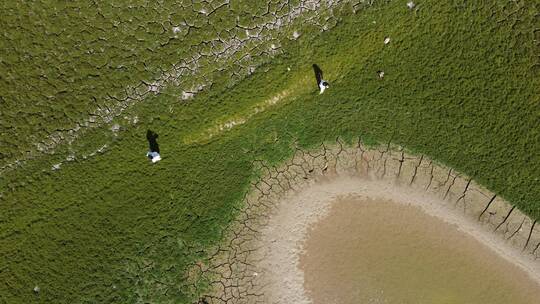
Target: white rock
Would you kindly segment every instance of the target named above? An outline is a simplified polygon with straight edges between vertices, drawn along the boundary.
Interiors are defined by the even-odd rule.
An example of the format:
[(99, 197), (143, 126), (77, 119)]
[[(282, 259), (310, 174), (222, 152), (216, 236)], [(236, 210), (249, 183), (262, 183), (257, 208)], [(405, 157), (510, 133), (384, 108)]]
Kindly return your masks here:
[(187, 92), (183, 91), (182, 94), (181, 98), (182, 100), (186, 100), (188, 99), (193, 98), (194, 94), (190, 92)]
[(391, 39), (388, 37), (387, 36), (384, 40), (384, 43), (385, 45), (389, 43)]
[(413, 1), (409, 1), (407, 4), (407, 7), (410, 9), (414, 9), (416, 5)]
[(37, 146), (37, 150), (41, 152), (46, 151), (47, 148), (46, 147), (43, 143), (38, 143)]
[(294, 39), (298, 39), (300, 37), (300, 33), (299, 33), (296, 31), (293, 32), (293, 37)]
[(159, 92), (159, 86), (156, 84), (151, 84), (147, 86), (147, 91), (150, 92), (156, 93)]
[(39, 286), (36, 285), (33, 289), (33, 290), (35, 293), (39, 293), (40, 291), (40, 290)]

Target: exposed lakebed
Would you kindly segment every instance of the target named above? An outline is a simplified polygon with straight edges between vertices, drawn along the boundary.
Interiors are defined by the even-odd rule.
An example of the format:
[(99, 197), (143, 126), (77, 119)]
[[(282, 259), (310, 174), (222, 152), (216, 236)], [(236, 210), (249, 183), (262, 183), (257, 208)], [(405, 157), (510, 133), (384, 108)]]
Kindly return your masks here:
[(300, 266), (304, 273), (304, 286), (313, 303), (515, 303), (533, 303), (540, 298), (540, 286), (524, 271), (457, 227), (425, 213), (420, 207), (383, 200), (346, 196), (334, 201), (328, 214), (310, 227), (300, 260)]
[(540, 295), (540, 231), (535, 222), (503, 199), (484, 188), (471, 179), (422, 156), (414, 156), (389, 146), (369, 148), (359, 143), (356, 147), (324, 147), (323, 151), (298, 151), (294, 157), (278, 168), (261, 165), (268, 174), (253, 184), (253, 190), (245, 199), (245, 206), (229, 230), (228, 242), (216, 249), (216, 255), (200, 270), (214, 274), (213, 292), (203, 298), (212, 303), (256, 303), (435, 303), (534, 303)]

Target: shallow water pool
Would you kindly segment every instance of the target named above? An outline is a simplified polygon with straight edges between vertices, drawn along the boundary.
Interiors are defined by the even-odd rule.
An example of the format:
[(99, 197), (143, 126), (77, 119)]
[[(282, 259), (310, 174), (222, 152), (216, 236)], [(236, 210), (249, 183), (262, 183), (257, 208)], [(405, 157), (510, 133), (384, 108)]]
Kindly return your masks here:
[(347, 197), (336, 201), (328, 215), (311, 227), (300, 260), (300, 267), (304, 270), (305, 288), (314, 304), (382, 303), (540, 303), (540, 286), (524, 271), (466, 233), (459, 231), (457, 227), (425, 213), (418, 207), (383, 201)]

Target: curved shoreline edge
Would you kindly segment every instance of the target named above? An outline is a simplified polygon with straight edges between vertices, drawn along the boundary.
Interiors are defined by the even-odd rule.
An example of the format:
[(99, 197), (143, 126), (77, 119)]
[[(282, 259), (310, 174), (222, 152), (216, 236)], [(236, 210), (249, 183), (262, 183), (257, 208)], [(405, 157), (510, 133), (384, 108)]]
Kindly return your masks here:
[[(271, 221), (278, 210), (299, 193), (311, 190), (312, 195), (323, 197), (331, 192), (319, 192), (325, 184), (339, 182), (343, 190), (332, 195), (347, 195), (363, 191), (367, 194), (389, 198), (400, 201), (400, 197), (408, 197), (407, 202), (419, 201), (423, 210), (448, 222), (458, 225), (459, 229), (469, 234), (530, 274), (540, 285), (540, 226), (514, 206), (489, 191), (468, 177), (434, 162), (423, 155), (415, 156), (405, 152), (403, 148), (389, 145), (369, 148), (359, 140), (354, 146), (346, 146), (338, 139), (335, 145), (329, 146), (322, 144), (319, 150), (307, 151), (297, 148), (294, 156), (279, 167), (273, 167), (259, 161), (256, 165), (264, 176), (252, 184), (252, 190), (246, 196), (238, 216), (226, 230), (223, 242), (209, 258), (196, 267), (195, 271), (210, 280), (212, 290), (201, 297), (201, 303), (273, 303), (281, 298), (305, 303), (307, 299), (293, 294), (277, 296), (271, 292), (277, 287), (269, 274), (280, 266), (273, 263), (272, 246), (267, 243), (289, 242), (286, 252), (278, 253), (286, 256), (290, 261), (287, 266), (295, 268), (304, 235), (279, 231), (278, 238), (268, 239)], [(331, 200), (318, 199), (327, 202), (316, 206), (309, 206), (307, 213), (294, 220), (301, 226), (298, 231), (307, 231), (308, 224), (313, 222), (327, 210)], [(282, 277), (279, 284), (285, 284), (289, 290), (302, 287), (299, 277)]]
[[(397, 185), (387, 180), (367, 179), (359, 177), (338, 175), (319, 180), (296, 193), (292, 193), (283, 199), (270, 219), (268, 225), (261, 230), (261, 245), (257, 252), (260, 256), (258, 264), (264, 276), (266, 303), (312, 303), (309, 294), (314, 290), (306, 290), (304, 271), (300, 258), (311, 253), (304, 246), (312, 230), (343, 200), (352, 198), (359, 200), (386, 201), (396, 205), (405, 205), (421, 208), (417, 211), (435, 218), (456, 228), (462, 235), (471, 237), (485, 248), (515, 267), (517, 271), (529, 276), (532, 284), (536, 284), (540, 288), (540, 264), (532, 259), (530, 255), (523, 255), (519, 249), (509, 246), (504, 239), (469, 218), (463, 216), (460, 210), (451, 209), (437, 197), (410, 187)], [(390, 213), (385, 216), (389, 222), (400, 216), (399, 211)]]

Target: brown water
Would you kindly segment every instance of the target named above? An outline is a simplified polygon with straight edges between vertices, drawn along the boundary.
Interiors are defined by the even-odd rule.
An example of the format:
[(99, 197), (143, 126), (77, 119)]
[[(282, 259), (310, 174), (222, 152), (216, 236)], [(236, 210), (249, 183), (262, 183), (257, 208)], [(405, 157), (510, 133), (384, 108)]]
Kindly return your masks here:
[(420, 208), (386, 201), (377, 201), (354, 198), (345, 198), (335, 203), (327, 216), (314, 225), (309, 232), (300, 261), (301, 267), (304, 271), (306, 291), (315, 304), (402, 303), (489, 303), (540, 304), (540, 286), (522, 270), (467, 234), (460, 231), (454, 226), (423, 212)]

